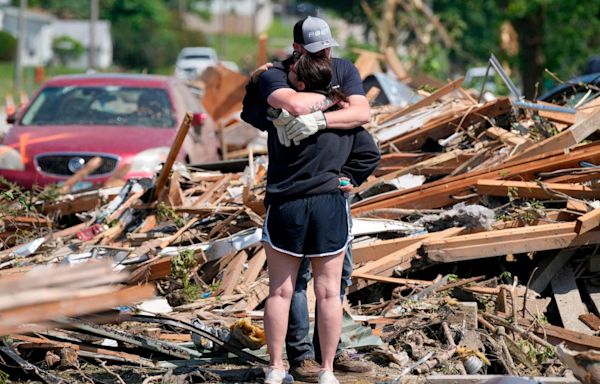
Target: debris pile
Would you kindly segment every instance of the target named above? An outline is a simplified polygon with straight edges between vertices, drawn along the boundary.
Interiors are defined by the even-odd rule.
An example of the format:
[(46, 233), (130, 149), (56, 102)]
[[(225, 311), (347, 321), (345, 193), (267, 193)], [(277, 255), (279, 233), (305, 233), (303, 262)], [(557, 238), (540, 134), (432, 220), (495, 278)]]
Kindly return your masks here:
[[(352, 193), (354, 271), (345, 312), (342, 340), (355, 357), (369, 360), (379, 367), (368, 380), (375, 382), (415, 382), (415, 375), (426, 376), (429, 383), (493, 381), (497, 374), (536, 377), (538, 381), (567, 383), (598, 382), (596, 375), (600, 305), (597, 252), (600, 241), (600, 196), (596, 180), (600, 177), (600, 143), (594, 135), (600, 123), (599, 103), (593, 100), (574, 109), (529, 103), (504, 97), (478, 103), (462, 86), (460, 78), (428, 94), (416, 92), (406, 105), (376, 105), (368, 128), (378, 142), (384, 157), (375, 175)], [(212, 171), (173, 163), (191, 119), (186, 118), (165, 165), (155, 179), (130, 180), (120, 185), (71, 194), (69, 180), (61, 190), (23, 191), (11, 184), (3, 185), (1, 214), (0, 289), (0, 329), (6, 337), (0, 347), (0, 370), (11, 376), (50, 382), (99, 381), (128, 382), (253, 382), (261, 379), (267, 356), (261, 331), (262, 305), (268, 293), (265, 252), (260, 244), (267, 160), (250, 149), (246, 170), (237, 172)], [(238, 101), (228, 98), (210, 109), (229, 121)], [(224, 74), (219, 83), (233, 94), (243, 81), (229, 82)], [(359, 377), (341, 377), (344, 382), (358, 382)], [(62, 266), (55, 269), (39, 269), (46, 264)], [(370, 70), (358, 66), (365, 78)], [(158, 295), (149, 300), (154, 286)], [(357, 64), (374, 62), (363, 58)]]

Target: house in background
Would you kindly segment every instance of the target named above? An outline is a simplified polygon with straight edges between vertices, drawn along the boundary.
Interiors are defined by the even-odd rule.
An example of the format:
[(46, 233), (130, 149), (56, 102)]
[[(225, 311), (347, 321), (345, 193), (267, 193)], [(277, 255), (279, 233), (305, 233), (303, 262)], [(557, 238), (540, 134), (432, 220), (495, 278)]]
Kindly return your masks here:
[[(91, 37), (90, 22), (87, 20), (57, 20), (53, 27), (54, 38), (62, 36), (67, 36), (79, 41), (85, 47), (85, 52), (77, 59), (69, 61), (67, 65), (72, 68), (89, 68), (90, 35)], [(110, 22), (102, 20), (97, 20), (95, 27), (95, 68), (100, 69), (107, 69), (112, 66), (113, 50), (111, 35), (111, 27)]]
[[(60, 20), (49, 14), (26, 10), (24, 14), (25, 26), (24, 50), (22, 60), (23, 66), (44, 66), (50, 63), (54, 57), (54, 53), (52, 49), (52, 43), (55, 38), (66, 35), (80, 42), (86, 50), (79, 58), (68, 63), (68, 67), (85, 69), (89, 67), (90, 24), (89, 20)], [(111, 27), (109, 22), (102, 20), (97, 20), (95, 31), (96, 69), (108, 69), (112, 64), (113, 51), (112, 46)], [(17, 37), (18, 31), (19, 7), (1, 6), (0, 11), (0, 30), (8, 32)]]
[(186, 17), (186, 23), (188, 28), (210, 34), (245, 35), (256, 35), (262, 33), (271, 25), (273, 18), (273, 5), (271, 0), (212, 0), (208, 1), (197, 2), (193, 8), (198, 11), (212, 15), (209, 20), (202, 19), (190, 13)]
[[(56, 19), (52, 16), (48, 14), (35, 12), (27, 10), (24, 15), (26, 35), (24, 39), (24, 44), (22, 62), (23, 66), (36, 66), (45, 65), (49, 63), (53, 56), (52, 45), (53, 34), (52, 29)], [(18, 21), (19, 9), (15, 7), (2, 7), (0, 10), (0, 30), (6, 31), (16, 37), (18, 34)]]

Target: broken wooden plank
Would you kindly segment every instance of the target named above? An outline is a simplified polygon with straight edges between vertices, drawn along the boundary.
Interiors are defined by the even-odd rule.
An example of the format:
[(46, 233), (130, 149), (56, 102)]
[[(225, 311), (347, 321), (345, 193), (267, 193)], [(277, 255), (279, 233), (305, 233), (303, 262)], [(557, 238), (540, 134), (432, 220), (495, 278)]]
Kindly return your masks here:
[(243, 266), (246, 261), (248, 256), (245, 251), (240, 251), (228, 265), (227, 265), (220, 284), (216, 294), (219, 295), (228, 295), (233, 294), (236, 287), (241, 277), (242, 273)]
[(405, 278), (389, 277), (377, 275), (369, 274), (358, 272), (353, 272), (352, 277), (356, 279), (360, 279), (371, 280), (378, 282), (389, 283), (400, 285), (419, 285), (428, 286), (433, 284), (433, 282), (428, 280), (407, 279)]
[(439, 140), (447, 137), (456, 132), (459, 127), (463, 129), (473, 124), (487, 121), (491, 118), (506, 114), (511, 111), (511, 104), (508, 98), (501, 98), (474, 108), (470, 108), (467, 112), (452, 116), (441, 121), (436, 121), (433, 123), (428, 122), (421, 128), (417, 130), (411, 131), (392, 140), (391, 143), (399, 150), (406, 150), (408, 151), (420, 149), (427, 139)]
[(578, 234), (582, 234), (592, 230), (600, 226), (600, 208), (597, 208), (579, 217), (576, 222), (575, 230)]
[(176, 136), (172, 143), (166, 160), (161, 170), (158, 178), (156, 182), (153, 197), (154, 201), (158, 199), (167, 181), (173, 165), (177, 157), (189, 130), (192, 122), (193, 114), (188, 112), (185, 115), (181, 123)]
[(594, 331), (596, 331), (600, 330), (600, 318), (594, 314), (592, 313), (587, 313), (579, 316), (579, 320), (585, 324), (591, 329)]
[(362, 264), (379, 259), (390, 254), (395, 251), (425, 239), (427, 235), (413, 237), (384, 240), (361, 244), (352, 244), (352, 256), (354, 264)]
[(197, 198), (192, 202), (191, 207), (197, 208), (207, 204), (210, 199), (212, 198), (214, 193), (219, 190), (225, 186), (230, 182), (233, 177), (233, 174), (227, 174), (222, 177), (216, 182), (211, 185), (209, 189), (205, 191), (202, 195)]
[(567, 210), (576, 211), (586, 213), (589, 211), (589, 205), (584, 202), (579, 200), (573, 199), (569, 198), (571, 199), (567, 199), (567, 202), (566, 206)]
[(55, 302), (39, 303), (33, 305), (20, 307), (1, 311), (0, 318), (0, 334), (4, 335), (17, 332), (25, 332), (35, 326), (35, 322), (51, 320), (67, 316), (75, 316), (92, 313), (121, 305), (129, 304), (153, 297), (154, 295), (154, 288), (149, 285), (143, 285), (123, 289), (113, 292), (98, 295), (88, 298), (82, 298), (74, 297)]
[(549, 183), (543, 183), (543, 186), (538, 182), (517, 181), (509, 180), (499, 180), (479, 179), (476, 185), (478, 195), (484, 195), (506, 197), (510, 196), (522, 198), (533, 198), (540, 199), (557, 198), (564, 199), (564, 196), (556, 196), (550, 192), (555, 191), (572, 197), (584, 199), (592, 199), (600, 196), (600, 191), (592, 189), (586, 186), (577, 184)]
[[(373, 275), (392, 276), (395, 269), (405, 270), (410, 268), (411, 262), (417, 255), (418, 251), (426, 240), (422, 240), (404, 247), (386, 256), (370, 262), (361, 267), (354, 270), (353, 273), (358, 275), (362, 274)], [(454, 236), (462, 232), (464, 228), (450, 228), (443, 231), (431, 233), (427, 235), (426, 239), (441, 239)], [(361, 284), (355, 284), (350, 287), (350, 291), (361, 289), (373, 283), (371, 280), (361, 280)]]
[(262, 271), (264, 266), (266, 262), (266, 253), (263, 247), (249, 260), (248, 265), (248, 269), (244, 273), (240, 284), (243, 288), (242, 287), (243, 291), (250, 285), (254, 283), (257, 279)]
[(449, 83), (432, 94), (401, 110), (390, 114), (382, 118), (377, 121), (378, 124), (383, 124), (389, 121), (394, 120), (411, 112), (429, 105), (438, 100), (442, 97), (454, 91), (460, 87), (464, 79), (463, 77), (462, 77)]
[(575, 232), (571, 233), (559, 235), (535, 236), (528, 237), (526, 236), (516, 237), (511, 240), (507, 240), (495, 242), (488, 244), (478, 244), (469, 246), (449, 248), (442, 248), (430, 251), (426, 254), (429, 259), (439, 262), (452, 262), (461, 261), (514, 254), (524, 253), (589, 245), (600, 244), (600, 231), (592, 231), (578, 236)]
[(600, 243), (600, 230), (595, 230), (579, 235), (574, 232), (575, 223), (561, 223), (557, 224), (549, 224), (492, 231), (468, 235), (457, 236), (453, 238), (442, 240), (426, 240), (423, 245), (425, 254), (429, 259), (439, 262), (451, 262), (521, 253), (554, 249), (560, 249)]
[(408, 73), (402, 63), (399, 59), (393, 47), (387, 47), (384, 52), (385, 57), (385, 61), (389, 69), (394, 73), (398, 80), (403, 81), (409, 77)]
[[(543, 117), (551, 121), (563, 124), (571, 125), (576, 123), (576, 113), (569, 113), (565, 112), (548, 110), (540, 109), (538, 112), (539, 116)], [(543, 106), (559, 106), (555, 104), (542, 101), (537, 101), (536, 103)]]
[(579, 143), (597, 130), (600, 125), (600, 111), (597, 111), (584, 120), (573, 125), (560, 133), (538, 143), (519, 154), (513, 157), (513, 159), (522, 159), (534, 156), (539, 154), (546, 153), (556, 150), (566, 149)]
[(578, 167), (579, 162), (584, 161), (595, 163), (600, 163), (600, 143), (596, 142), (588, 145), (575, 148), (568, 154), (558, 151), (525, 159), (502, 164), (491, 169), (484, 169), (453, 177), (448, 177), (413, 188), (405, 190), (394, 191), (373, 196), (357, 202), (352, 205), (352, 215), (359, 215), (365, 212), (385, 208), (432, 209), (454, 204), (458, 201), (455, 197), (466, 193), (471, 194), (470, 188), (476, 184), (478, 179), (509, 179), (513, 177), (528, 180), (535, 180), (537, 173)]
[(524, 149), (534, 144), (530, 139), (501, 128), (493, 126), (489, 128), (485, 131), (486, 135), (499, 140), (514, 147), (520, 149)]
[(379, 59), (384, 56), (380, 53), (364, 50), (360, 50), (358, 59), (354, 63), (362, 80), (363, 79), (372, 74), (381, 72), (381, 68), (379, 64)]

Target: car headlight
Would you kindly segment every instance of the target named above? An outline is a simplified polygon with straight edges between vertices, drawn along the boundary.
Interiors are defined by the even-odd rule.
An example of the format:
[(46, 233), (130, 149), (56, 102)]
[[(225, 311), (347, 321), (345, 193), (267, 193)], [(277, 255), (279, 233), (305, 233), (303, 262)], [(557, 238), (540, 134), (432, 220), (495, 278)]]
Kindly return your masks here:
[(131, 168), (131, 172), (141, 172), (154, 173), (158, 168), (161, 163), (165, 161), (171, 148), (167, 147), (159, 147), (146, 150), (139, 153), (133, 157)]
[(10, 170), (14, 170), (23, 171), (25, 167), (22, 161), (21, 155), (19, 151), (9, 146), (1, 145), (0, 148), (0, 169)]

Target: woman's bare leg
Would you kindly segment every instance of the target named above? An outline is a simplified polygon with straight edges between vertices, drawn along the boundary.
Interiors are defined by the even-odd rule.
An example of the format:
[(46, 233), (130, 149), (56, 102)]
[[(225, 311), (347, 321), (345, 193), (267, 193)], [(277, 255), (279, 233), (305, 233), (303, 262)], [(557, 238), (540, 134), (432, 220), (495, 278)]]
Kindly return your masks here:
[(284, 369), (282, 355), (287, 329), (290, 305), (301, 260), (301, 258), (288, 255), (273, 249), (269, 244), (265, 243), (264, 246), (266, 252), (269, 278), (269, 295), (266, 301), (265, 306), (264, 322), (268, 349), (270, 356), (270, 360), (271, 366), (277, 369)]
[(342, 305), (340, 297), (340, 285), (344, 256), (344, 252), (332, 256), (311, 258), (314, 277), (314, 285), (317, 302), (318, 329), (322, 360), (321, 369), (326, 370), (333, 371), (333, 362), (337, 348), (341, 331), (342, 315)]

